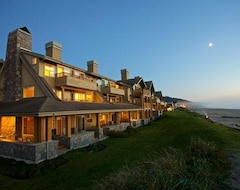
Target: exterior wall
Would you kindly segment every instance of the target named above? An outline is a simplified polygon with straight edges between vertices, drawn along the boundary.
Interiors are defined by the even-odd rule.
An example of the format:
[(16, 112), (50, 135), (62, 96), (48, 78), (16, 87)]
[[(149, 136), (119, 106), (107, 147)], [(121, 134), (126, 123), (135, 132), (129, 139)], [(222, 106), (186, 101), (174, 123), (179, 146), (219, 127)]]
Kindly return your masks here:
[(97, 124), (97, 118), (96, 114), (91, 114), (91, 116), (90, 118), (87, 114), (85, 117), (85, 126), (86, 130), (91, 130), (96, 128)]
[(55, 87), (55, 78), (54, 77), (50, 77), (44, 76), (44, 78), (47, 82), (50, 87), (50, 88), (54, 89)]
[(124, 95), (130, 103), (131, 101), (132, 103), (132, 96), (131, 98), (132, 92), (132, 91), (130, 87), (128, 88), (129, 87), (124, 87)]
[(3, 70), (1, 74), (1, 68), (0, 70), (0, 101), (4, 100), (3, 99), (3, 80), (4, 72)]
[(40, 77), (44, 77), (44, 68), (45, 70), (44, 66), (45, 68), (45, 63), (43, 61), (39, 61), (38, 71), (40, 71), (38, 73)]
[[(29, 73), (27, 69), (26, 69), (24, 65), (22, 65), (22, 88), (32, 86), (34, 86), (34, 97), (37, 97), (44, 96), (44, 92), (41, 89), (37, 84), (35, 80), (33, 78)], [(23, 93), (21, 97), (22, 99), (23, 97)]]

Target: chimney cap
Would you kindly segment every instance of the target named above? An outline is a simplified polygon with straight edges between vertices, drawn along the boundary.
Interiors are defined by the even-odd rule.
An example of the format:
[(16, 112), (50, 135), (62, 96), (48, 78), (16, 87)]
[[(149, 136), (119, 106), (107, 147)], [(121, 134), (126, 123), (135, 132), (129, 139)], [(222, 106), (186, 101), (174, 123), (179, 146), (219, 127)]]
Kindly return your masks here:
[(27, 27), (25, 26), (18, 29), (25, 31), (27, 33), (31, 34)]
[(31, 34), (27, 27), (25, 25), (24, 27), (18, 28), (10, 32), (9, 31), (9, 35), (17, 32), (20, 32), (25, 34), (31, 36)]
[(125, 68), (126, 69), (121, 69), (121, 72), (125, 72), (129, 70)]
[(87, 65), (97, 64), (98, 66), (98, 62), (95, 60), (89, 60), (91, 61), (87, 61)]
[(62, 44), (59, 43), (54, 41), (52, 41), (47, 43), (46, 42), (45, 47), (46, 49), (50, 47), (54, 47), (59, 49), (62, 50)]

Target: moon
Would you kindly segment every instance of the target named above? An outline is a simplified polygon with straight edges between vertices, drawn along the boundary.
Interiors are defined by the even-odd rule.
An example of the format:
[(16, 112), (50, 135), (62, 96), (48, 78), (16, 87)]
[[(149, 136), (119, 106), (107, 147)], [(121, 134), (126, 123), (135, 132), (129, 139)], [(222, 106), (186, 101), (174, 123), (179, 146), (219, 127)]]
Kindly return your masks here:
[(213, 45), (213, 43), (211, 42), (207, 45), (210, 47), (214, 46)]

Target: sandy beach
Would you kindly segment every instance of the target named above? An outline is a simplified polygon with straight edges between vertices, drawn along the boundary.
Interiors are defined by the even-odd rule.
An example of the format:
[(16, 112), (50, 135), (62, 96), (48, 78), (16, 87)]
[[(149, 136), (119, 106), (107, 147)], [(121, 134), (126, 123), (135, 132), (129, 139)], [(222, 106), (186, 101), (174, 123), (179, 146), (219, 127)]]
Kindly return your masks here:
[(195, 109), (191, 109), (191, 110), (200, 114), (207, 117), (214, 122), (227, 126), (232, 128), (239, 129), (240, 131), (240, 109), (225, 109), (207, 108), (193, 108)]

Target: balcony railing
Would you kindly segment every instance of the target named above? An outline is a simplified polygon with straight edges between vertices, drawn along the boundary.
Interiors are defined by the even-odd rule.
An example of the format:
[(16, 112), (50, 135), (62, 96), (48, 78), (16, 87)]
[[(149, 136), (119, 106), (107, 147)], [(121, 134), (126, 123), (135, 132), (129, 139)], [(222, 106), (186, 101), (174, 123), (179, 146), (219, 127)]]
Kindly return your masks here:
[(56, 74), (56, 86), (68, 86), (80, 88), (84, 89), (93, 90), (97, 90), (97, 86), (95, 81), (89, 78), (81, 76), (74, 75), (69, 73), (63, 72), (64, 73), (60, 73)]
[(149, 90), (145, 89), (143, 89), (143, 95), (151, 96), (149, 95), (151, 95)]
[(124, 90), (122, 89), (109, 86), (101, 86), (101, 93), (106, 94), (111, 94), (124, 95)]
[(142, 95), (142, 90), (140, 89), (136, 89), (135, 91), (134, 89), (132, 93), (133, 97), (137, 97), (140, 98)]

